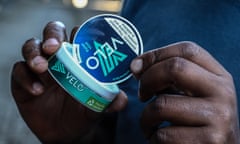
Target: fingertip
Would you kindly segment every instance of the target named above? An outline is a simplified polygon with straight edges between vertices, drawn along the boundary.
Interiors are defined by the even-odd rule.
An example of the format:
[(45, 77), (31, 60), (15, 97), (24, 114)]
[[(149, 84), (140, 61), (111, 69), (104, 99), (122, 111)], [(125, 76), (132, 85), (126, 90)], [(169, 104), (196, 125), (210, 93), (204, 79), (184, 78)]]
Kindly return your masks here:
[(138, 58), (136, 59), (134, 59), (131, 63), (130, 68), (133, 73), (133, 74), (137, 74), (141, 73), (141, 72), (143, 68), (143, 60)]
[(112, 112), (117, 112), (122, 110), (126, 107), (128, 102), (128, 98), (125, 92), (121, 90), (120, 92), (113, 101), (110, 105), (106, 110), (105, 112), (111, 113)]
[(51, 38), (55, 38), (59, 43), (67, 40), (66, 28), (64, 24), (60, 21), (52, 21), (48, 23), (45, 27), (43, 31), (43, 41), (45, 41)]
[(60, 45), (59, 41), (55, 38), (50, 38), (48, 39), (43, 43), (42, 48), (44, 52), (45, 53), (49, 55), (52, 55), (53, 54), (59, 49)]
[(48, 67), (48, 61), (44, 58), (41, 56), (37, 56), (35, 57), (31, 60), (30, 60), (29, 64), (32, 70), (39, 74), (43, 73), (43, 72), (47, 71)]

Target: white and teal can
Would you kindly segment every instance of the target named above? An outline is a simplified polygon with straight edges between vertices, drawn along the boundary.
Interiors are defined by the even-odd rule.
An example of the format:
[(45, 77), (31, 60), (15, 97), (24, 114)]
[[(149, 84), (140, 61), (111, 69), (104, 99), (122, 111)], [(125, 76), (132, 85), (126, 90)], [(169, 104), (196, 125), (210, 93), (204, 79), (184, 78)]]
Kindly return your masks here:
[(52, 76), (71, 96), (84, 105), (97, 112), (103, 112), (106, 108), (120, 91), (117, 85), (125, 81), (131, 77), (130, 64), (132, 60), (143, 52), (143, 46), (141, 37), (135, 26), (126, 19), (117, 15), (109, 14), (102, 14), (91, 18), (81, 25), (75, 35), (72, 44), (63, 41), (61, 48), (49, 60), (49, 71)]

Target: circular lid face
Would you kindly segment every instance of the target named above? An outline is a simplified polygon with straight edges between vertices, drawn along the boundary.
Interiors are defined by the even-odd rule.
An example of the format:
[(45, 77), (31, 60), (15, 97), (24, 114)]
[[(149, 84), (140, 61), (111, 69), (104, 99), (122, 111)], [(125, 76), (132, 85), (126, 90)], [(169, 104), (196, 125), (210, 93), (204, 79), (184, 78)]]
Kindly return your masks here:
[(90, 75), (100, 83), (109, 84), (117, 84), (123, 82), (131, 76), (130, 65), (132, 60), (143, 52), (143, 46), (141, 37), (136, 28), (127, 20), (119, 16), (110, 14), (106, 14), (102, 15), (99, 15), (89, 19), (79, 28), (75, 35), (73, 40), (74, 48), (72, 55), (79, 65)]

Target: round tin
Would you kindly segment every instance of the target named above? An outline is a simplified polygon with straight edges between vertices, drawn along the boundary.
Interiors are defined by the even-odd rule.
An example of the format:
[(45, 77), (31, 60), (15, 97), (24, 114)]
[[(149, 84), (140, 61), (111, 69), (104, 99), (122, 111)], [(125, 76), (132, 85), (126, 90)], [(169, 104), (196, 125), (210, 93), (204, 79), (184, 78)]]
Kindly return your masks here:
[(75, 44), (79, 47), (76, 51), (76, 58), (81, 66), (88, 73), (98, 81), (105, 84), (117, 84), (123, 82), (131, 76), (130, 65), (132, 60), (143, 52), (143, 46), (141, 37), (136, 28), (126, 19), (116, 15), (108, 14), (102, 14), (89, 19), (80, 27), (75, 35), (73, 42)]
[(73, 45), (69, 43), (65, 42), (63, 42), (61, 47), (54, 56), (52, 56), (49, 60), (49, 66), (48, 70), (52, 76), (58, 83), (61, 87), (65, 89), (70, 95), (78, 101), (86, 106), (91, 109), (97, 112), (102, 112), (111, 102), (119, 92), (119, 89), (117, 85), (103, 85), (92, 78), (89, 74), (85, 72), (81, 66), (77, 64), (75, 60), (72, 56), (71, 53)]
[(107, 107), (120, 91), (117, 84), (126, 80), (131, 76), (130, 67), (131, 60), (143, 52), (143, 46), (141, 38), (135, 27), (128, 21), (120, 16), (109, 14), (105, 14), (103, 15), (99, 15), (89, 19), (81, 26), (76, 33), (72, 44), (63, 41), (61, 48), (49, 60), (49, 67), (48, 69), (53, 78), (74, 98), (81, 103), (91, 109), (97, 112), (102, 112)]

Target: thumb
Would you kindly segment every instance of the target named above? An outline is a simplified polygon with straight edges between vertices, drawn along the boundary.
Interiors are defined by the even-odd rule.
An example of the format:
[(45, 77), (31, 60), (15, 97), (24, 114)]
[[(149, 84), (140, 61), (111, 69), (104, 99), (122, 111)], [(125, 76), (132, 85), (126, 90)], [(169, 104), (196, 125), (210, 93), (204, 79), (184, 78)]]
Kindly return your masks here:
[(126, 93), (121, 90), (120, 92), (109, 106), (106, 110), (106, 112), (117, 112), (123, 110), (126, 106), (128, 102), (128, 99)]

